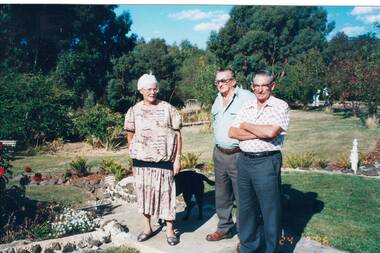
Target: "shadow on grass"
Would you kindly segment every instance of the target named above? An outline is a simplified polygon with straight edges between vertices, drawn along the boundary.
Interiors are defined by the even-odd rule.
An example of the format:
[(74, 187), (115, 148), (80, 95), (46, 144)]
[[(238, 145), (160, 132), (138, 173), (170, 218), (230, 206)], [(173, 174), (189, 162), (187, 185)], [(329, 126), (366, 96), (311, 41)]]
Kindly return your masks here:
[(302, 192), (297, 190), (293, 188), (288, 184), (282, 184), (282, 191), (284, 195), (283, 202), (282, 221), (283, 235), (280, 241), (280, 247), (283, 253), (290, 253), (294, 252), (296, 245), (301, 238), (303, 232), (307, 224), (314, 214), (319, 213), (323, 210), (324, 206), (324, 202), (317, 200), (318, 194), (314, 192)]

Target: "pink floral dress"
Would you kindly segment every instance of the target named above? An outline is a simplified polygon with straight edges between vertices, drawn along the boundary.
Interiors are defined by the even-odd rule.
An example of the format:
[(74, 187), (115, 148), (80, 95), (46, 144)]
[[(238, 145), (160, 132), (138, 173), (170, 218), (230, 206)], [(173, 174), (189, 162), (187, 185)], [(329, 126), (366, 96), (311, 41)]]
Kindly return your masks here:
[[(146, 105), (142, 101), (130, 108), (125, 116), (124, 128), (128, 131), (134, 132), (134, 136), (130, 145), (130, 155), (132, 159), (148, 162), (170, 162), (174, 160), (177, 147), (175, 131), (179, 131), (181, 127), (181, 118), (176, 108), (164, 101), (160, 101), (155, 105)], [(140, 167), (134, 166), (135, 174), (135, 189), (137, 196), (138, 212), (145, 214), (152, 215), (165, 220), (174, 220), (176, 212), (175, 207), (175, 200), (176, 196), (174, 179), (172, 170), (152, 167)]]

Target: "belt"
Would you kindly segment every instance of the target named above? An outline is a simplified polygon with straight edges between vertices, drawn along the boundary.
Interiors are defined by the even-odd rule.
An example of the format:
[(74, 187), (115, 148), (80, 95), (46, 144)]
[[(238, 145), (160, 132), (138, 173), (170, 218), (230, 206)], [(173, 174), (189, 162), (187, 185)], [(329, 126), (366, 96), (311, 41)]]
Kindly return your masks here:
[(257, 158), (269, 156), (280, 153), (282, 151), (276, 150), (275, 151), (271, 151), (257, 152), (243, 152), (244, 156), (248, 157), (249, 158)]
[(221, 147), (217, 145), (216, 144), (216, 148), (222, 152), (223, 153), (229, 155), (241, 152), (240, 148), (239, 147), (235, 147), (230, 149), (226, 149)]
[(144, 161), (136, 159), (132, 159), (132, 163), (133, 167), (140, 167), (157, 168), (164, 169), (173, 170), (173, 162), (168, 161), (152, 162)]

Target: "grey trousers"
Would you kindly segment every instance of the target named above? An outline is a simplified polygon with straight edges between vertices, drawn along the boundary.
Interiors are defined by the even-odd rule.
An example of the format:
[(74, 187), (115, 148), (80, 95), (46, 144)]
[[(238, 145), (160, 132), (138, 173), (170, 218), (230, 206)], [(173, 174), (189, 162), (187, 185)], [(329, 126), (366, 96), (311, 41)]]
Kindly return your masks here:
[(239, 253), (255, 253), (259, 252), (272, 253), (276, 253), (278, 249), (278, 242), (280, 238), (281, 228), (280, 217), (281, 219), (281, 173), (282, 157), (281, 153), (259, 158), (250, 158), (241, 153), (237, 162), (238, 170), (238, 180), (240, 199), (239, 218), (238, 223), (240, 223), (239, 232), (239, 236), (241, 245)]
[[(230, 155), (222, 153), (222, 152), (214, 146), (213, 157), (215, 173), (215, 198), (216, 212), (219, 219), (217, 228), (217, 232), (222, 233), (226, 233), (230, 231), (234, 228), (235, 224), (232, 217), (232, 212), (234, 201), (235, 200), (237, 207), (239, 202), (238, 199), (237, 172), (237, 159), (240, 153), (230, 154)], [(238, 215), (238, 212), (235, 213)]]

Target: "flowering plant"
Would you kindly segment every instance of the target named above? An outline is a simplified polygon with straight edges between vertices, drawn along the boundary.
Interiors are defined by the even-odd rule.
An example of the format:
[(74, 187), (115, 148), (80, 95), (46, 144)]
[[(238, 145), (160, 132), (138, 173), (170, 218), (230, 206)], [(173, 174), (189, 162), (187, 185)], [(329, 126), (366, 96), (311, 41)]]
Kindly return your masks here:
[(69, 208), (65, 208), (62, 214), (57, 216), (54, 222), (51, 223), (51, 234), (49, 234), (49, 237), (56, 238), (77, 233), (81, 233), (88, 232), (94, 230), (97, 225), (94, 221), (94, 217), (92, 216), (90, 212), (85, 211), (81, 210), (77, 210)]
[[(8, 151), (6, 147), (0, 142), (0, 195), (6, 188), (6, 184), (8, 181), (7, 174), (11, 175), (10, 167), (11, 169), (11, 166), (9, 162), (10, 158), (8, 154)], [(0, 205), (4, 205), (3, 204), (0, 198)], [(1, 207), (0, 210), (1, 211)]]
[(0, 177), (4, 176), (6, 172), (6, 169), (4, 167), (0, 166)]
[(38, 182), (42, 180), (42, 174), (40, 173), (35, 173), (32, 177), (32, 181)]

